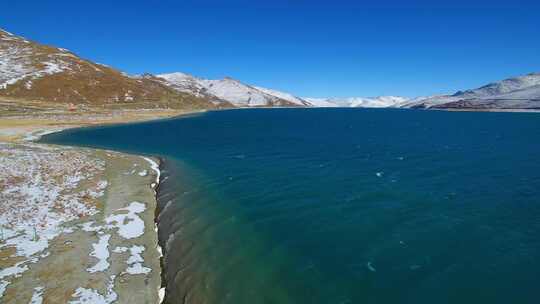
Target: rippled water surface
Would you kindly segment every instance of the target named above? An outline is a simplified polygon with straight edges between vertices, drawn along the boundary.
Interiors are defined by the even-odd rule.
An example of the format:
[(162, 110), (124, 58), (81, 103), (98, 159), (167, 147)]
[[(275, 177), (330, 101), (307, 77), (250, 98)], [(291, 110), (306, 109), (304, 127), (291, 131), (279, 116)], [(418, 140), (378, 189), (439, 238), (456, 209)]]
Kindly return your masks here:
[(176, 119), (126, 125), (72, 130), (46, 136), (45, 141), (63, 144), (101, 147), (164, 157), (164, 176), (159, 195), (161, 212), (159, 218), (160, 240), (166, 247), (167, 302), (174, 303), (448, 303), (539, 303), (538, 280), (540, 276), (540, 114), (510, 113), (476, 113), (400, 110), (328, 109), (261, 109), (213, 112)]

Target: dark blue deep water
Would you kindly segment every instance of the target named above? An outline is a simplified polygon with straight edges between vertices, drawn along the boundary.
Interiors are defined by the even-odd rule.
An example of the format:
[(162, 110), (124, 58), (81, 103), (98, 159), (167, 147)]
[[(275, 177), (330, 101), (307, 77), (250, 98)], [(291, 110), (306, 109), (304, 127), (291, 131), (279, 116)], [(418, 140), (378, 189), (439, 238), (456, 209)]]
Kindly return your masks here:
[(44, 142), (97, 147), (164, 157), (164, 178), (159, 191), (160, 213), (159, 217), (160, 241), (166, 248), (167, 303), (220, 303), (243, 304), (272, 303), (505, 303), (540, 303), (540, 114), (518, 113), (480, 113), (398, 110), (336, 109), (255, 109), (211, 112), (182, 118), (144, 123), (72, 130), (46, 136)]

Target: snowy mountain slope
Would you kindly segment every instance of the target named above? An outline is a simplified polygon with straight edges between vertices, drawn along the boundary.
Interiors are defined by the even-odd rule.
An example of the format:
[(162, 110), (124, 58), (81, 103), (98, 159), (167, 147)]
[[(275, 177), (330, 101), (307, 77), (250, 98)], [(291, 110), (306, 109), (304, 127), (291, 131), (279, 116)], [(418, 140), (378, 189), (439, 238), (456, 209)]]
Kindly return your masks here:
[(170, 86), (176, 90), (197, 95), (202, 95), (206, 89), (204, 85), (200, 81), (200, 79), (184, 73), (179, 72), (175, 72), (175, 73), (156, 75), (156, 77), (163, 79), (167, 82), (169, 86)]
[(300, 106), (308, 106), (311, 104), (310, 103), (303, 99), (284, 92), (273, 90), (265, 88), (254, 86), (256, 89), (266, 94), (274, 96)]
[[(24, 79), (26, 88), (32, 87), (32, 80), (64, 71), (71, 71), (74, 67), (70, 58), (76, 56), (64, 49), (57, 49), (46, 47), (37, 47), (32, 43), (24, 38), (16, 36), (6, 31), (0, 30), (0, 89), (4, 89)], [(97, 71), (100, 67), (93, 66)]]
[(499, 99), (507, 99), (505, 100), (512, 99), (540, 99), (540, 84), (536, 85), (534, 85), (529, 87), (517, 90), (507, 93), (498, 95), (492, 98)]
[(532, 73), (526, 75), (510, 78), (474, 89), (463, 91), (459, 91), (452, 95), (446, 95), (432, 96), (424, 99), (418, 98), (402, 105), (402, 107), (413, 108), (447, 108), (496, 109), (515, 109), (540, 108), (540, 73)]
[(125, 74), (110, 67), (83, 59), (65, 49), (40, 44), (12, 34), (0, 29), (0, 96), (62, 103), (83, 104), (122, 103), (147, 102), (149, 107), (155, 107), (164, 104), (168, 107), (189, 108), (201, 108), (214, 107), (211, 103), (203, 98), (198, 98), (189, 94), (180, 93), (162, 84), (151, 79), (129, 77)]
[(256, 86), (247, 85), (237, 80), (230, 78), (226, 78), (219, 80), (211, 80), (199, 78), (183, 73), (178, 72), (174, 73), (157, 75), (157, 77), (162, 79), (173, 89), (183, 92), (191, 93), (198, 96), (204, 96), (211, 99), (219, 101), (227, 101), (238, 107), (284, 106), (317, 107), (390, 107), (405, 103), (408, 99), (403, 97), (391, 96), (383, 96), (371, 98), (363, 98), (359, 97), (351, 98), (300, 98), (288, 93)]
[(318, 107), (358, 107), (375, 108), (396, 107), (408, 101), (408, 99), (404, 97), (392, 96), (381, 96), (377, 97), (370, 97), (366, 98), (362, 97), (340, 98), (303, 98), (313, 106)]
[(306, 97), (302, 99), (304, 100), (312, 107), (341, 107), (335, 103), (329, 101), (329, 98), (308, 98)]
[(181, 92), (191, 93), (197, 96), (204, 96), (217, 103), (226, 101), (238, 107), (255, 107), (278, 106), (306, 106), (304, 101), (290, 94), (273, 90), (248, 85), (234, 79), (228, 77), (218, 80), (212, 80), (199, 78), (183, 73), (178, 72), (174, 73), (157, 75), (156, 77), (165, 80), (165, 84), (174, 89)]
[(479, 108), (483, 109), (496, 108), (540, 108), (540, 73), (533, 73), (496, 82), (474, 89), (463, 91), (450, 95), (442, 95), (409, 99), (403, 97), (393, 96), (337, 98), (301, 98), (285, 92), (245, 84), (232, 78), (213, 80), (199, 78), (183, 73), (164, 74), (155, 76), (148, 74), (138, 77), (130, 76), (113, 68), (84, 59), (65, 49), (39, 44), (0, 29), (0, 96), (26, 99), (78, 104), (135, 103), (145, 102), (145, 107), (213, 108), (220, 107), (278, 107), (282, 106), (309, 107), (373, 107), (380, 108), (389, 107), (412, 108)]
[(400, 107), (405, 108), (428, 108), (439, 105), (460, 100), (460, 97), (454, 97), (450, 95), (434, 95), (436, 96), (422, 97), (414, 98), (407, 102), (400, 104)]
[(527, 75), (506, 79), (501, 81), (488, 84), (479, 88), (456, 93), (452, 96), (456, 97), (465, 98), (492, 98), (498, 95), (509, 93), (514, 91), (521, 90), (528, 88), (532, 86), (540, 85), (540, 73), (532, 73)]
[(285, 102), (279, 98), (265, 93), (253, 87), (244, 84), (232, 78), (225, 78), (221, 80), (202, 80), (202, 84), (206, 87), (208, 93), (230, 102), (239, 107), (250, 107), (273, 106), (281, 103), (285, 106)]

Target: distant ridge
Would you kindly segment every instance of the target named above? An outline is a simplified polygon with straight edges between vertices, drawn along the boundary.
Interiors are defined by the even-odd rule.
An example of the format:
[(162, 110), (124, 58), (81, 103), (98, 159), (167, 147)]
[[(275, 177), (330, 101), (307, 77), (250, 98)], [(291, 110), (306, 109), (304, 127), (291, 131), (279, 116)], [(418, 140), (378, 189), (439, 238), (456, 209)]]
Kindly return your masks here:
[(220, 104), (225, 101), (230, 103), (237, 107), (262, 107), (285, 106), (309, 106), (307, 102), (290, 94), (269, 89), (248, 85), (230, 77), (218, 80), (211, 80), (199, 78), (183, 73), (177, 72), (175, 73), (157, 75), (156, 77), (162, 79), (164, 84), (180, 92), (188, 93), (211, 100), (216, 104)]
[(329, 107), (356, 107), (377, 108), (396, 107), (407, 102), (409, 99), (404, 97), (396, 96), (378, 96), (376, 97), (360, 97), (338, 98), (305, 98), (312, 106)]
[(243, 83), (231, 77), (215, 80), (205, 79), (179, 72), (157, 75), (147, 74), (140, 76), (130, 76), (111, 67), (83, 59), (66, 49), (39, 44), (0, 29), (0, 97), (6, 97), (83, 105), (116, 104), (139, 108), (185, 108), (189, 109), (247, 107), (347, 107), (449, 109), (540, 109), (540, 72), (506, 79), (477, 88), (457, 92), (450, 95), (442, 95), (410, 99), (398, 96), (359, 97), (341, 98), (312, 98), (298, 97), (288, 93)]
[(428, 108), (449, 109), (540, 109), (540, 73), (531, 73), (523, 76), (514, 77), (491, 83), (481, 87), (457, 92), (451, 95), (446, 95), (434, 96), (426, 98), (418, 98), (403, 105), (401, 107), (414, 108)]

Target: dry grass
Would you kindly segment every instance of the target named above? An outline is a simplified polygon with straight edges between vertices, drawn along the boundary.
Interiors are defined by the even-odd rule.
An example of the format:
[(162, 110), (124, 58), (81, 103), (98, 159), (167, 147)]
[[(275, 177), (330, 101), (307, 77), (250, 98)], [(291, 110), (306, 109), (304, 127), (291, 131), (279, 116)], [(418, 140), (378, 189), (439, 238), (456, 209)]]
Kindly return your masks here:
[(152, 120), (159, 118), (167, 118), (189, 113), (197, 112), (192, 110), (172, 109), (163, 108), (147, 110), (133, 109), (114, 109), (118, 105), (110, 106), (102, 106), (82, 107), (75, 111), (70, 111), (66, 105), (48, 102), (10, 99), (0, 98), (0, 141), (9, 142), (19, 141), (32, 133), (45, 130), (56, 129), (63, 129), (84, 126), (110, 124)]

